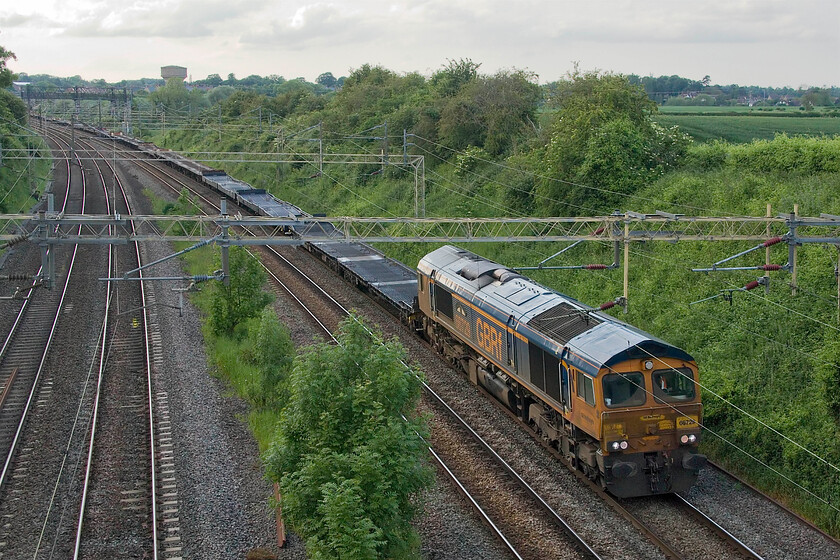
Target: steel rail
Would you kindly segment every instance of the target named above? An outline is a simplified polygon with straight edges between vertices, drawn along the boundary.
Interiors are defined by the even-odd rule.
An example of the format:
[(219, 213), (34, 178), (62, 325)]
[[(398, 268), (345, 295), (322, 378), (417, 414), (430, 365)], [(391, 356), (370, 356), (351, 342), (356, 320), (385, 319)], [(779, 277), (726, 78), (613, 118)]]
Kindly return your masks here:
[[(151, 524), (152, 542), (152, 560), (158, 560), (159, 551), (157, 521), (157, 484), (154, 418), (154, 406), (152, 386), (152, 371), (149, 326), (145, 292), (142, 280), (139, 287), (143, 311), (144, 343), (144, 357), (146, 373), (147, 404), (149, 415), (150, 475)], [(100, 359), (99, 372), (95, 397), (89, 448), (83, 493), (80, 505), (73, 559), (79, 559), (82, 539), (82, 530), (86, 504), (86, 500), (92, 468), (96, 426), (102, 383), (106, 365), (106, 349), (108, 314), (114, 285), (109, 284), (106, 290), (106, 312), (103, 325), (102, 346), (100, 350)], [(113, 173), (114, 189), (119, 188), (122, 199), (129, 214), (131, 214), (130, 203), (126, 192), (114, 168), (104, 155), (101, 158)], [(99, 164), (95, 158), (94, 163), (105, 191), (106, 208), (110, 214), (111, 208), (108, 199), (107, 186)], [(138, 266), (142, 266), (139, 244), (134, 242), (134, 253)], [(112, 251), (109, 251), (109, 271), (115, 264), (115, 258), (112, 265)], [(115, 199), (113, 212), (117, 211)], [(143, 276), (142, 271), (138, 271), (141, 279)], [(131, 229), (135, 228), (132, 222)], [(95, 150), (95, 153), (103, 154)]]
[[(464, 493), (470, 503), (474, 506), (496, 537), (508, 550), (514, 557), (521, 560), (522, 557), (515, 547), (481, 507), (463, 484), (433, 449), (429, 444), (429, 449), (436, 461), (438, 461), (459, 490)], [(310, 316), (331, 339), (336, 340), (332, 332), (312, 311), (266, 264), (259, 261), (262, 267), (279, 286), (298, 303), (302, 310)], [(276, 251), (273, 251), (277, 257), (283, 260), (290, 267), (315, 287), (345, 314), (349, 316), (349, 311), (302, 271)], [(179, 180), (177, 182), (195, 194), (200, 194), (184, 183)], [(205, 203), (218, 210), (218, 206), (201, 196)], [(594, 558), (598, 558), (597, 554)]]
[[(44, 523), (41, 534), (36, 545), (36, 549), (35, 556), (39, 552), (44, 533), (52, 507), (55, 496), (55, 491), (58, 487), (64, 467), (64, 462), (62, 462), (62, 466), (58, 474), (53, 495), (53, 499), (51, 499), (44, 519)], [(81, 162), (78, 161), (84, 187), (84, 192), (86, 195), (86, 182), (84, 178), (84, 171), (81, 166)], [(106, 333), (105, 328), (108, 324), (103, 321), (103, 328), (100, 332), (103, 342), (103, 348)], [(68, 446), (68, 450), (75, 432), (75, 425), (69, 437)], [(79, 412), (82, 408), (82, 403), (86, 389), (82, 393), (79, 408)], [(110, 268), (110, 261), (112, 250), (109, 249), (109, 270)], [(61, 135), (57, 135), (53, 138), (58, 145), (57, 138)], [(86, 200), (86, 196), (83, 196), (83, 205)], [(103, 180), (103, 190), (105, 190), (105, 185)], [(100, 172), (100, 180), (102, 178)], [(74, 257), (75, 259), (75, 250)], [(68, 175), (69, 178), (69, 170)]]
[(840, 540), (829, 534), (799, 514), (792, 510), (780, 501), (762, 491), (755, 486), (734, 473), (728, 470), (721, 465), (713, 461), (709, 460), (708, 465), (719, 471), (725, 476), (745, 487), (757, 495), (772, 503), (795, 518), (808, 528), (817, 532), (825, 538), (839, 545), (840, 545)]
[[(77, 519), (74, 547), (73, 560), (79, 560), (88, 492), (92, 473), (93, 458), (99, 414), (99, 407), (105, 369), (107, 358), (106, 354), (109, 320), (108, 316), (111, 304), (113, 290), (111, 285), (107, 285), (105, 309), (101, 330), (101, 343), (98, 351), (99, 359), (96, 387), (94, 394), (93, 407), (90, 424), (88, 450), (85, 467), (79, 511)], [(107, 195), (107, 189), (101, 170), (96, 162), (94, 162), (105, 192), (106, 209), (110, 214), (110, 205)], [(113, 252), (109, 246), (107, 269), (110, 273), (115, 264)]]
[[(7, 455), (0, 473), (0, 489), (5, 484), (18, 443), (28, 416), (31, 405), (37, 392), (40, 379), (57, 327), (69, 285), (76, 257), (78, 246), (75, 245), (55, 314), (51, 324), (43, 352), (34, 376), (31, 387)], [(69, 158), (66, 158), (67, 164), (67, 186), (62, 208), (65, 208), (68, 202), (71, 183), (71, 167)], [(16, 332), (31, 299), (28, 298), (18, 314), (12, 330)], [(11, 332), (3, 347), (3, 352), (6, 352), (12, 339)], [(84, 177), (82, 173), (83, 205), (85, 200), (84, 191), (85, 187)]]
[(757, 553), (750, 547), (692, 504), (685, 498), (678, 494), (671, 494), (672, 499), (688, 510), (694, 516), (699, 519), (716, 533), (720, 535), (741, 554), (749, 558), (756, 560), (763, 560), (763, 557)]

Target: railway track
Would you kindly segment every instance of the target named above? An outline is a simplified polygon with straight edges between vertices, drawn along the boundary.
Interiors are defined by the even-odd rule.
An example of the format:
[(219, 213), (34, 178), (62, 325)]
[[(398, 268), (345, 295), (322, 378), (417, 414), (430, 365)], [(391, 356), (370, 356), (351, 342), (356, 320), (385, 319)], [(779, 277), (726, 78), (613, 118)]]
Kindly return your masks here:
[[(445, 454), (430, 446), (430, 453), (439, 467), (439, 472), (450, 478), (453, 484), (474, 509), (498, 540), (514, 558), (561, 557), (600, 558), (596, 551), (553, 509), (527, 483), (519, 473), (509, 465), (450, 407), (425, 383), (424, 389), (460, 427), (467, 436), (476, 441), (479, 452), (485, 455), (479, 459), (464, 461), (463, 450), (456, 445), (449, 445)], [(276, 285), (299, 304), (304, 313), (331, 339), (338, 322), (350, 312), (325, 291), (313, 280), (276, 249), (268, 247), (261, 251), (266, 252), (274, 259), (283, 263), (284, 269), (319, 292), (320, 296), (328, 299), (338, 312), (325, 319), (318, 316), (312, 309), (313, 305), (298, 298), (299, 287), (288, 287), (288, 275), (284, 281), (271, 267), (264, 264), (266, 270)], [(219, 212), (219, 207), (199, 190), (166, 171), (145, 167), (152, 174), (187, 189), (209, 209)], [(522, 500), (522, 496), (511, 495), (511, 481), (518, 490), (526, 495), (527, 514), (520, 516), (516, 523), (509, 523), (510, 514), (505, 511), (505, 504)], [(476, 479), (472, 466), (481, 461), (496, 463), (499, 467), (491, 475)], [(534, 538), (534, 525), (539, 527), (540, 538)], [(565, 543), (565, 551), (558, 553), (558, 543)], [(170, 186), (175, 194), (179, 188)], [(455, 466), (455, 459), (460, 459), (460, 464)]]
[[(157, 474), (151, 356), (145, 287), (142, 281), (108, 285), (106, 297), (107, 314), (103, 324), (97, 372), (80, 504), (76, 527), (73, 558), (110, 557), (122, 555), (157, 559), (159, 555), (157, 503)], [(139, 268), (142, 264), (139, 246), (135, 242), (128, 247), (108, 250), (115, 253), (107, 268), (114, 278), (125, 271)], [(115, 208), (108, 207), (108, 212), (132, 214), (129, 199), (115, 168), (105, 160), (112, 182)], [(106, 184), (101, 165), (93, 161), (101, 182)], [(176, 534), (168, 548), (175, 553), (179, 538)]]
[[(658, 546), (667, 557), (677, 558), (710, 557), (710, 555), (732, 557), (757, 558), (761, 557), (747, 545), (735, 538), (707, 516), (700, 514), (684, 502), (675, 500), (667, 504), (663, 499), (657, 503), (654, 499), (655, 507), (647, 509), (667, 510), (664, 515), (661, 510), (656, 514), (656, 518), (648, 522), (637, 519), (631, 521), (640, 530), (649, 532), (648, 538)], [(691, 544), (686, 544), (688, 532), (683, 531), (687, 525), (695, 534), (688, 540), (717, 541), (713, 548), (696, 548)], [(645, 505), (636, 503), (627, 508), (620, 504), (612, 506), (615, 511), (637, 510), (637, 517), (647, 517)], [(181, 186), (189, 189), (207, 204), (218, 210), (219, 208), (198, 190), (191, 187), (185, 182), (177, 180)], [(671, 525), (661, 523), (662, 519), (670, 517), (677, 520), (675, 525), (681, 525), (684, 529), (678, 530)], [(626, 520), (634, 516), (630, 513), (626, 513)], [(665, 533), (660, 538), (657, 533)], [(171, 178), (175, 176), (166, 172)], [(688, 519), (694, 519), (689, 524)]]
[[(56, 263), (57, 270), (62, 272), (67, 281), (57, 290), (48, 291), (36, 289), (36, 282), (32, 281), (28, 286), (27, 294), (14, 314), (14, 319), (0, 349), (0, 377), (3, 397), (0, 403), (0, 448), (2, 452), (3, 464), (0, 473), (0, 489), (9, 475), (17, 444), (31, 406), (37, 393), (45, 359), (58, 322), (62, 302), (68, 286), (72, 263), (62, 259)], [(61, 207), (62, 211), (68, 208), (71, 171), (68, 158), (65, 165), (66, 175), (64, 195)], [(40, 266), (32, 276), (37, 276), (41, 271)]]
[[(64, 265), (62, 250), (57, 250), (57, 277), (64, 280), (62, 289), (38, 292), (27, 304), (8, 345), (8, 355), (30, 353), (37, 332), (43, 329), (34, 314), (35, 303), (58, 299), (52, 328), (46, 330), (58, 349), (42, 355), (40, 365), (46, 379), (32, 385), (30, 402), (38, 402), (37, 413), (18, 429), (19, 449), (7, 462), (9, 487), (0, 488), (0, 514), (5, 519), (0, 535), (0, 558), (100, 558), (122, 556), (158, 558), (154, 438), (151, 426), (153, 395), (150, 385), (134, 374), (148, 364), (147, 344), (146, 307), (141, 285), (115, 291), (90, 289), (101, 284), (97, 278), (138, 266), (139, 250), (106, 252), (97, 247), (74, 247), (71, 261), (80, 272), (70, 277), (71, 266)], [(75, 213), (110, 213), (106, 176), (97, 162), (77, 160), (72, 166), (67, 162), (68, 185), (66, 210)], [(74, 193), (69, 187), (70, 176), (74, 184), (81, 183), (89, 196)], [(137, 467), (137, 450), (145, 448), (145, 460)], [(128, 199), (116, 211), (129, 214)], [(62, 146), (61, 135), (52, 135), (53, 144)], [(150, 481), (137, 494), (137, 482)], [(164, 538), (163, 543), (173, 549), (172, 539)], [(13, 397), (15, 384), (5, 402)], [(74, 201), (82, 205), (72, 209)], [(21, 367), (15, 378), (21, 379)], [(102, 189), (92, 187), (97, 181)]]
[[(104, 271), (104, 264), (97, 251), (84, 247), (54, 248), (58, 287), (50, 291), (39, 288), (22, 308), (14, 327), (9, 330), (4, 359), (22, 353), (27, 361), (36, 360), (37, 368), (20, 367), (14, 383), (27, 386), (28, 395), (9, 450), (3, 472), (3, 486), (0, 490), (0, 513), (6, 521), (0, 532), (0, 554), (13, 558), (26, 557), (39, 558), (50, 551), (63, 527), (63, 508), (66, 494), (73, 487), (71, 455), (81, 444), (79, 426), (83, 421), (89, 400), (84, 387), (87, 354), (86, 337), (96, 338), (96, 329), (79, 320), (82, 314), (89, 319), (96, 316), (98, 310), (85, 298), (94, 294), (82, 287), (93, 280), (94, 270)], [(51, 138), (55, 152), (65, 159), (66, 185), (62, 207), (67, 212), (97, 212), (96, 189), (87, 183), (87, 172), (78, 160), (71, 162), (59, 139)], [(7, 398), (4, 410), (11, 403)]]

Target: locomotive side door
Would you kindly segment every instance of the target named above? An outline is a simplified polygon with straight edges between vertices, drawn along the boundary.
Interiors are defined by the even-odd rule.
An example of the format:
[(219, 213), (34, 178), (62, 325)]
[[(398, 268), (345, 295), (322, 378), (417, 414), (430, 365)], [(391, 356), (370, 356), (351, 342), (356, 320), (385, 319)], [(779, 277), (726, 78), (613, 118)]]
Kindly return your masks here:
[(436, 270), (432, 270), (429, 277), (429, 297), (430, 309), (433, 316), (437, 316), (437, 307), (435, 299), (436, 287), (435, 278)]
[(507, 364), (511, 371), (515, 372), (517, 371), (516, 350), (516, 339), (514, 331), (514, 326), (515, 320), (513, 315), (509, 315), (507, 323)]
[(564, 347), (559, 364), (560, 371), (561, 393), (561, 401), (565, 410), (571, 410), (571, 393), (568, 369), (566, 365), (565, 358), (567, 354), (567, 349)]

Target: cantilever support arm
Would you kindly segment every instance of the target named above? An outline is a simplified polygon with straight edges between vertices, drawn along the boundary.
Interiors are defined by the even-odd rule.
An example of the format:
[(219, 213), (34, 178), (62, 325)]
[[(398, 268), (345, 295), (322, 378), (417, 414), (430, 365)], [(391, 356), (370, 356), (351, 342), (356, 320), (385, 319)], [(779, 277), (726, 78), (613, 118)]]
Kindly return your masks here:
[(217, 235), (206, 240), (204, 240), (192, 246), (167, 256), (152, 262), (126, 272), (123, 275), (123, 279), (127, 279), (129, 275), (137, 273), (150, 267), (172, 259), (194, 250), (214, 243), (223, 237), (221, 235)]

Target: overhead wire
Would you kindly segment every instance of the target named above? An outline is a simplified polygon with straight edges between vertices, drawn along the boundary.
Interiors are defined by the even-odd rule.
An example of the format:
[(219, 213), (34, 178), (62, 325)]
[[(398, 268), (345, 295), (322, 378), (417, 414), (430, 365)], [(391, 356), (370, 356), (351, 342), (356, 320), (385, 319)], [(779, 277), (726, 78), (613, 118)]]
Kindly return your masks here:
[[(674, 207), (679, 207), (693, 210), (708, 211), (708, 209), (685, 204), (659, 200), (659, 199), (644, 197), (635, 193), (629, 193), (557, 178), (531, 171), (524, 170), (478, 156), (470, 155), (470, 157), (491, 165), (525, 175), (555, 183), (577, 187), (605, 194), (609, 194), (623, 197), (629, 199), (636, 199), (648, 202), (664, 204)], [(414, 137), (447, 150), (453, 153), (464, 153), (420, 136), (414, 135)], [(560, 199), (551, 199), (549, 196), (548, 200), (552, 200), (559, 203), (565, 203)]]
[[(696, 381), (700, 387), (740, 413), (746, 416), (808, 454), (824, 464), (839, 472), (840, 468), (773, 427), (763, 420), (749, 412), (710, 388)], [(703, 427), (728, 444), (797, 487), (830, 506), (834, 509), (840, 511), (833, 505), (762, 460), (708, 427)], [(833, 326), (772, 301), (757, 294), (752, 294), (782, 308), (835, 330), (840, 330)], [(646, 254), (642, 256), (664, 262), (668, 262)], [(819, 361), (809, 353), (803, 353), (809, 358)], [(685, 375), (672, 366), (668, 366), (683, 376)], [(655, 297), (662, 297), (654, 294), (649, 294)], [(777, 341), (772, 342), (786, 346)], [(603, 271), (599, 271), (603, 275), (607, 274)]]
[[(599, 192), (623, 196), (629, 199), (636, 199), (651, 202), (657, 202), (694, 210), (709, 210), (701, 207), (682, 204), (664, 202), (659, 200), (559, 179), (530, 172), (479, 157), (469, 154), (475, 159), (501, 168), (566, 185), (579, 187)], [(702, 385), (698, 380), (698, 385), (733, 408), (812, 456), (827, 465), (840, 472), (839, 468), (774, 428), (765, 422), (706, 386)], [(703, 427), (728, 444), (796, 486), (835, 509), (832, 505), (753, 455), (709, 428)], [(435, 185), (467, 198), (482, 198), (482, 203), (492, 208), (510, 211), (501, 204), (481, 196), (470, 196), (445, 186), (443, 182), (454, 183), (449, 179), (433, 171), (430, 174), (440, 180), (431, 182)], [(530, 194), (539, 198), (560, 203), (564, 202), (541, 194), (502, 183), (494, 179), (489, 179), (470, 170), (466, 171), (472, 175), (483, 178), (491, 182), (509, 189)], [(381, 206), (365, 198), (336, 179), (325, 173), (324, 175), (346, 191), (360, 198), (369, 204), (393, 216), (393, 214)], [(838, 330), (837, 328), (765, 298), (760, 298), (787, 311), (795, 313), (803, 317), (814, 321), (823, 326)], [(415, 137), (454, 153), (463, 153), (428, 139), (413, 135)], [(454, 164), (421, 146), (416, 146), (420, 150), (450, 165)], [(353, 141), (361, 138), (357, 136), (345, 136), (340, 139)], [(645, 254), (640, 255), (666, 263), (664, 259)], [(360, 134), (382, 127), (379, 125), (356, 134)], [(767, 340), (783, 346), (787, 345), (763, 336)], [(530, 252), (541, 253), (535, 249), (527, 247)], [(582, 210), (592, 210), (581, 206), (576, 207)], [(648, 294), (657, 297), (663, 297), (657, 294)], [(809, 354), (805, 354), (810, 358), (816, 359)], [(758, 294), (750, 294), (759, 298)], [(523, 214), (514, 211), (515, 214)], [(607, 276), (605, 272), (600, 273)]]
[[(708, 432), (754, 461), (809, 495), (836, 511), (840, 512), (840, 508), (801, 484), (736, 443), (716, 431), (701, 421), (694, 421), (700, 428)], [(612, 373), (621, 376), (624, 380), (633, 385), (662, 404), (680, 415), (685, 414), (673, 404), (665, 401), (647, 389), (644, 385), (640, 385), (629, 378), (626, 372), (620, 372), (607, 365), (603, 366)], [(708, 389), (692, 376), (689, 376), (670, 365), (637, 344), (632, 345), (679, 375), (689, 380), (695, 385), (708, 390)], [(796, 442), (777, 432), (782, 437), (839, 472), (839, 468)], [(575, 352), (591, 359), (594, 363), (598, 363), (597, 358), (577, 348)], [(765, 426), (774, 431), (773, 427)]]

